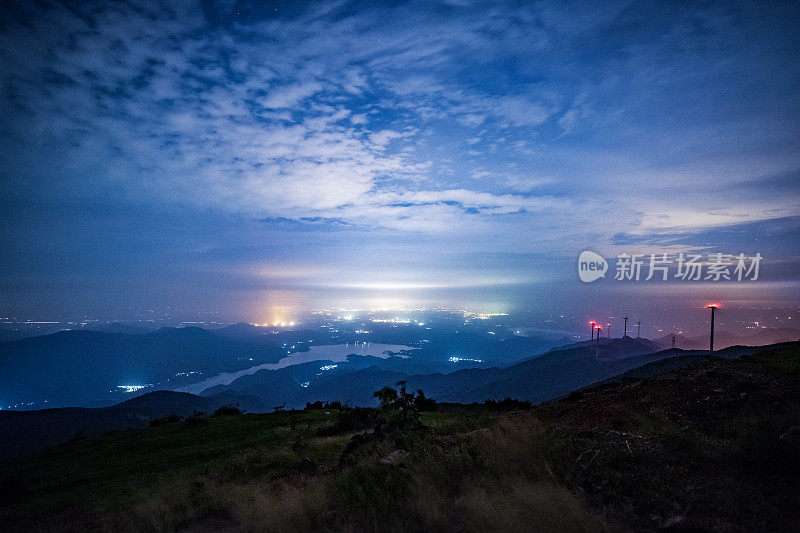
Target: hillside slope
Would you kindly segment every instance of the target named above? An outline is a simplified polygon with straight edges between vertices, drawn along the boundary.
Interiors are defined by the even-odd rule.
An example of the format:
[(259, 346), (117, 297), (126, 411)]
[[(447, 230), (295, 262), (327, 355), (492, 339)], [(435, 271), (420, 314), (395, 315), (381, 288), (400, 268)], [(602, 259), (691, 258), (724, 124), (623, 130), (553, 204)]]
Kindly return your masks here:
[(481, 531), (538, 530), (580, 531), (680, 529), (710, 531), (796, 531), (800, 530), (800, 344), (794, 343), (732, 360), (715, 358), (657, 375), (595, 386), (530, 410), (518, 404), (478, 406), (445, 405), (421, 414), (420, 425), (397, 425), (390, 411), (321, 409), (260, 415), (218, 416), (205, 421), (179, 422), (75, 441), (26, 459), (0, 463), (0, 523), (10, 530), (169, 530), (190, 531), (346, 530), (389, 531), (436, 530)]
[(90, 436), (107, 431), (146, 427), (151, 421), (172, 415), (186, 417), (196, 412), (212, 413), (221, 406), (235, 405), (243, 411), (262, 412), (267, 409), (257, 398), (226, 393), (205, 397), (170, 391), (155, 391), (112, 406), (101, 408), (60, 408), (32, 411), (0, 411), (0, 433), (3, 437), (0, 441), (0, 458), (20, 455), (65, 442), (76, 436)]

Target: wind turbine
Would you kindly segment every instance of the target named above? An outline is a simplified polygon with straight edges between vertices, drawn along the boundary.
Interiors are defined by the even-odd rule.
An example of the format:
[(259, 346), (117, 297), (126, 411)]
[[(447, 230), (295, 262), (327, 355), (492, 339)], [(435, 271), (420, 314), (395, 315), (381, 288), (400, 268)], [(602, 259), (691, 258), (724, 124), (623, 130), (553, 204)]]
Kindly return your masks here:
[(714, 321), (715, 309), (720, 306), (715, 303), (711, 303), (706, 306), (711, 309), (711, 313), (710, 336), (710, 352), (714, 352)]

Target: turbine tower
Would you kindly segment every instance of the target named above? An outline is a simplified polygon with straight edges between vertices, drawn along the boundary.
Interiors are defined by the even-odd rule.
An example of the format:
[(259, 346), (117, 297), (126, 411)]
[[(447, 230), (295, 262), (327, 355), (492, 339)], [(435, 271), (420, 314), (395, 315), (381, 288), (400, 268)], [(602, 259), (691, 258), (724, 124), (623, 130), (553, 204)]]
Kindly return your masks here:
[(715, 310), (719, 305), (715, 303), (711, 303), (706, 306), (711, 309), (711, 313), (710, 336), (710, 352), (714, 352), (714, 320)]

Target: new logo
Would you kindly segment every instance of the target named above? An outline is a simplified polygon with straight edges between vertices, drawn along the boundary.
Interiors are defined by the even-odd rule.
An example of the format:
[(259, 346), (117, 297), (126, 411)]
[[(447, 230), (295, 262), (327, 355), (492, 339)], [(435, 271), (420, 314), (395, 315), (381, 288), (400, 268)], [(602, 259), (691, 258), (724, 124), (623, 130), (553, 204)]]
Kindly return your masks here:
[(603, 277), (608, 269), (608, 262), (601, 256), (594, 252), (586, 250), (581, 253), (578, 260), (578, 273), (582, 282), (591, 282)]

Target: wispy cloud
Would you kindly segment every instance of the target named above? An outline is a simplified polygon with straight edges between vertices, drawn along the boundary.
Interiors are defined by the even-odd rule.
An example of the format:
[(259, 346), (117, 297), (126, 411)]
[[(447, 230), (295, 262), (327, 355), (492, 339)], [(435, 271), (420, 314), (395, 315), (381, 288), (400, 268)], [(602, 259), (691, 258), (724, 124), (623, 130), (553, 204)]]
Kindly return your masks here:
[(0, 35), (3, 192), (25, 190), (28, 200), (57, 198), (64, 203), (94, 200), (225, 213), (264, 228), (279, 220), (381, 234), (421, 234), (419, 245), (428, 250), (462, 250), (466, 241), (482, 252), (546, 250), (569, 257), (588, 242), (617, 247), (614, 235), (658, 236), (788, 217), (800, 211), (798, 138), (797, 64), (791, 46), (797, 34), (796, 6), (780, 5), (764, 11), (757, 3), (715, 4), (683, 10), (656, 2), (635, 7), (624, 1), (577, 7), (554, 1), (518, 6), (505, 2), (412, 2), (389, 5), (338, 1), (302, 3), (269, 9), (230, 2), (201, 6), (195, 3), (24, 4), (7, 12)]

